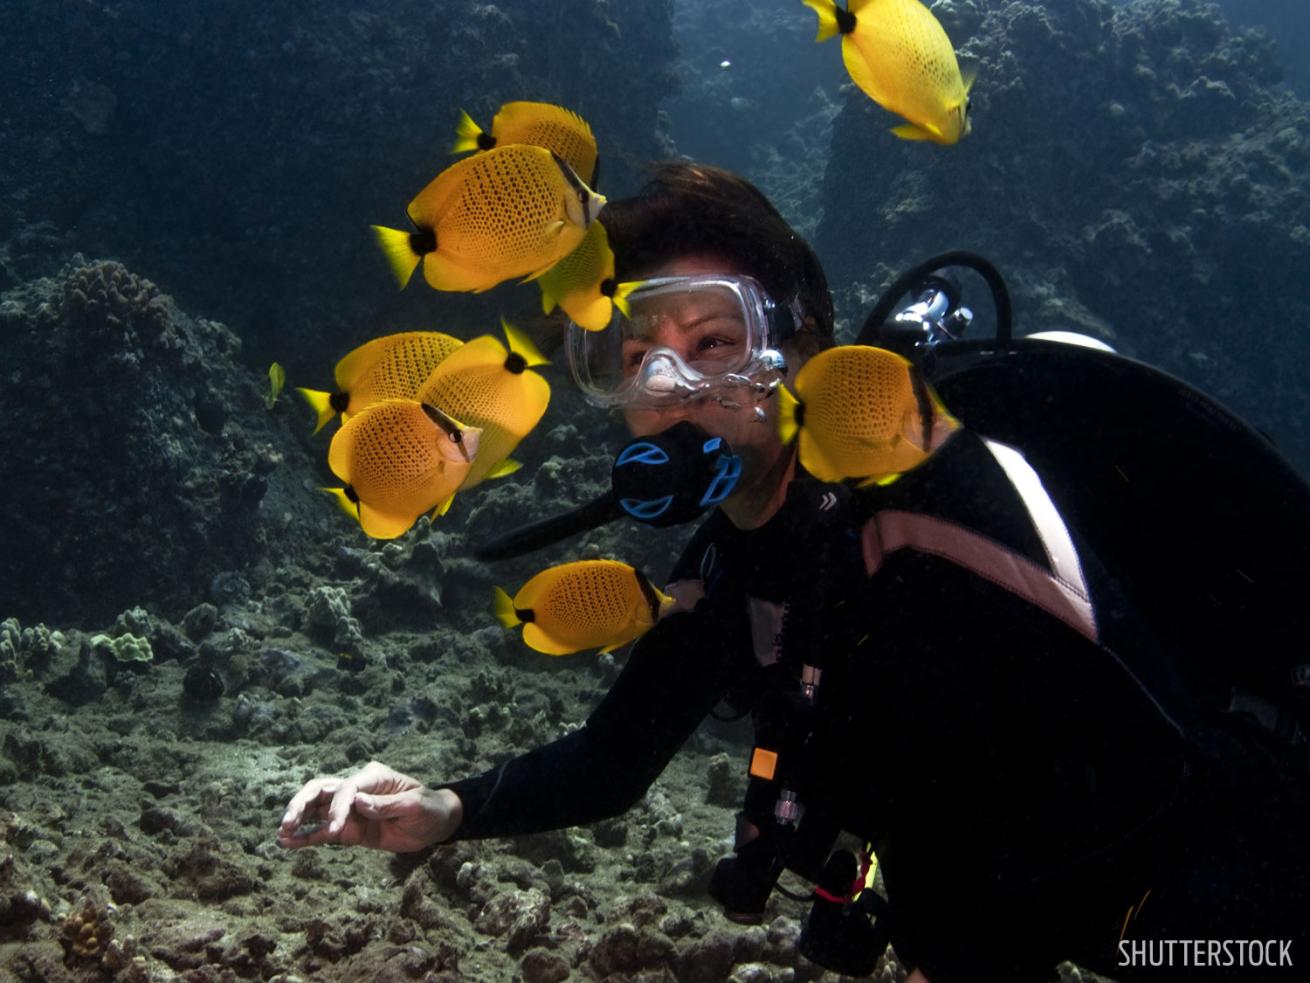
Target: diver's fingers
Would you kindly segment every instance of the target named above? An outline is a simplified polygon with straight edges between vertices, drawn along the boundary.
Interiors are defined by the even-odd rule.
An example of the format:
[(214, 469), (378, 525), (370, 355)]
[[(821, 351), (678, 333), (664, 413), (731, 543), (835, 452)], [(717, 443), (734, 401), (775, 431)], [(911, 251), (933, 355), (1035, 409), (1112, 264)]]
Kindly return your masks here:
[(337, 841), (337, 836), (329, 832), (327, 824), (323, 823), (290, 829), (279, 828), (277, 835), (277, 842), (281, 847), (289, 849), (298, 849), (304, 847), (320, 845)]
[(317, 778), (307, 783), (291, 799), (280, 822), (281, 830), (292, 831), (308, 818), (312, 820), (318, 818), (321, 808), (328, 804), (342, 781), (338, 778)]
[(345, 827), (346, 822), (353, 808), (356, 797), (359, 793), (358, 774), (342, 781), (339, 786), (332, 795), (327, 814), (327, 829), (330, 835), (334, 837), (338, 836)]

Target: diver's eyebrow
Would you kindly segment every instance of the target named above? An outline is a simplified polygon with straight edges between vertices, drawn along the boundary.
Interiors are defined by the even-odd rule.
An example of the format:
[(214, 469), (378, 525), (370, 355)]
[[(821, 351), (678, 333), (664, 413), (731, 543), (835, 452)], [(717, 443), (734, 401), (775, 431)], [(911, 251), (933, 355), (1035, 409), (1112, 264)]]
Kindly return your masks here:
[(734, 319), (737, 313), (736, 311), (717, 309), (702, 310), (691, 310), (685, 320), (674, 317), (669, 318), (670, 322), (682, 332), (687, 332), (702, 325), (707, 322)]

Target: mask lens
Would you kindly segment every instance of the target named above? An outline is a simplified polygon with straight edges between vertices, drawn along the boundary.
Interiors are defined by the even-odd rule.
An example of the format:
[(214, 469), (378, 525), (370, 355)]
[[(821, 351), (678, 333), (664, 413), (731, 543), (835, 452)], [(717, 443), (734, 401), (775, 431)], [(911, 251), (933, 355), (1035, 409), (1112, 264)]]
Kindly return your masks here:
[(654, 291), (633, 303), (632, 318), (623, 323), (623, 370), (626, 377), (638, 372), (645, 353), (654, 347), (665, 347), (672, 350), (689, 366), (710, 375), (737, 370), (747, 363), (752, 348), (746, 310), (737, 291), (727, 284), (702, 284), (689, 288)]
[(754, 346), (759, 343), (757, 303), (747, 284), (716, 277), (652, 279), (629, 296), (630, 318), (616, 312), (609, 326), (601, 332), (572, 331), (570, 355), (579, 383), (595, 397), (609, 398), (640, 385), (644, 362), (653, 348), (665, 349), (686, 367), (709, 377), (744, 371), (751, 362)]

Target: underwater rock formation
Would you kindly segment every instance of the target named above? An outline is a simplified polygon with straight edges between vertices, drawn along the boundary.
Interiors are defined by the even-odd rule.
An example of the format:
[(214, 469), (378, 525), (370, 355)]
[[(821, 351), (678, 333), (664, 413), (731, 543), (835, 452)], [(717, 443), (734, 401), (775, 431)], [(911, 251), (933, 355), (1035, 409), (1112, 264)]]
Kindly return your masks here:
[(179, 613), (201, 600), (217, 573), (254, 564), (271, 546), (294, 552), (295, 540), (282, 516), (273, 521), (262, 504), (286, 455), (296, 458), (303, 472), (288, 486), (294, 496), (309, 466), (281, 428), (273, 426), (254, 377), (236, 361), (241, 342), (220, 323), (185, 315), (151, 283), (116, 263), (76, 261), (56, 277), (27, 284), (0, 297), (0, 331), (8, 354), (0, 417), (0, 432), (12, 473), (3, 493), (3, 539), (7, 553), (22, 560), (21, 575), (0, 579), (0, 610), (24, 620), (57, 620), (60, 626), (102, 622), (141, 602)]
[(882, 287), (912, 263), (950, 248), (970, 248), (997, 262), (1016, 295), (1016, 329), (1071, 328), (1103, 336), (1123, 351), (1183, 376), (1269, 432), (1302, 468), (1310, 466), (1310, 401), (1301, 370), (1310, 347), (1302, 326), (1310, 317), (1302, 280), (1310, 258), (1310, 197), (1304, 179), (1310, 156), (1310, 107), (1275, 86), (1281, 75), (1267, 37), (1228, 25), (1215, 6), (1169, 0), (1072, 0), (1056, 5), (1017, 0), (942, 0), (936, 11), (960, 50), (962, 63), (977, 65), (973, 134), (954, 148), (903, 144), (887, 132), (896, 120), (855, 91), (836, 120), (817, 243), (844, 312), (858, 319)]
[(1278, 50), (1280, 64), (1285, 69), (1289, 86), (1303, 98), (1310, 98), (1310, 65), (1307, 65), (1304, 53), (1310, 45), (1310, 8), (1301, 0), (1216, 0), (1227, 17), (1236, 24), (1262, 26), (1270, 30)]
[(601, 142), (601, 188), (611, 195), (636, 186), (635, 167), (660, 154), (655, 124), (659, 102), (673, 91), (672, 0), (556, 0), (546, 3), (439, 0), (317, 4), (311, 12), (288, 0), (253, 5), (236, 0), (158, 5), (147, 0), (21, 0), (0, 5), (0, 86), (7, 94), (0, 138), (8, 153), (0, 169), (0, 291), (53, 270), (74, 251), (115, 257), (161, 284), (186, 306), (233, 324), (244, 340), (286, 346), (262, 361), (278, 357), (295, 373), (294, 357), (317, 355), (335, 328), (346, 351), (387, 304), (394, 316), (409, 303), (430, 320), (434, 311), (474, 310), (491, 326), (497, 309), (470, 297), (434, 306), (426, 289), (399, 300), (366, 226), (403, 220), (405, 204), (447, 163), (461, 107), (485, 124), (503, 101), (527, 98), (563, 103), (585, 115)]

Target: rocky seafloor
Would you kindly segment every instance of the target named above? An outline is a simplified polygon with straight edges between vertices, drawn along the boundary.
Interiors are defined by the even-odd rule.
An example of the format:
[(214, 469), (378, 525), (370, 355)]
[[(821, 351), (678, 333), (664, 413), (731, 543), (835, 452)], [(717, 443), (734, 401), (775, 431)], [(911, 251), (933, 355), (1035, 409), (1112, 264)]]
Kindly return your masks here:
[[(667, 567), (670, 547), (612, 526), (558, 551), (489, 568), (468, 558), (470, 543), (597, 493), (606, 477), (604, 456), (569, 421), (580, 407), (554, 370), (556, 403), (525, 451), (521, 475), (459, 498), (451, 514), (392, 543), (372, 543), (317, 490), (326, 435), (309, 442), (309, 411), (286, 398), (266, 409), (259, 376), (236, 362), (240, 342), (222, 324), (189, 317), (153, 285), (113, 262), (80, 262), (0, 297), (0, 333), (17, 356), (5, 393), (66, 393), (36, 419), (6, 411), (4, 443), (36, 475), (9, 516), (6, 610), (34, 613), (0, 623), (0, 979), (102, 979), (565, 979), (570, 973), (710, 980), (736, 970), (760, 981), (791, 974), (796, 921), (783, 914), (756, 931), (734, 931), (704, 902), (704, 880), (729, 835), (742, 772), (723, 735), (702, 734), (633, 813), (590, 829), (442, 849), (426, 864), (356, 849), (283, 852), (272, 837), (286, 800), (304, 780), (379, 759), (433, 782), (476, 772), (576, 726), (617, 669), (613, 658), (550, 659), (529, 651), (489, 615), (491, 583), (514, 587), (547, 561), (596, 555), (633, 556)], [(93, 515), (67, 505), (101, 501)]]
[[(240, 343), (222, 324), (189, 317), (152, 284), (113, 262), (81, 262), (0, 296), (0, 337), (23, 356), (5, 392), (47, 392), (80, 366), (90, 374), (39, 427), (21, 414), (0, 413), (11, 460), (29, 460), (37, 477), (16, 527), (43, 530), (10, 556), (7, 609), (48, 613), (0, 621), (0, 980), (64, 980), (515, 980), (785, 981), (836, 979), (795, 954), (802, 906), (776, 895), (761, 926), (730, 924), (705, 895), (714, 862), (727, 852), (744, 781), (745, 724), (706, 723), (633, 811), (589, 828), (444, 847), (425, 860), (344, 847), (287, 852), (275, 845), (274, 830), (289, 797), (309, 777), (350, 771), (375, 758), (432, 783), (475, 773), (576, 727), (619, 669), (614, 656), (542, 657), (494, 622), (488, 606), (492, 583), (514, 587), (546, 563), (595, 556), (625, 557), (661, 573), (672, 559), (672, 536), (616, 524), (545, 552), (488, 567), (469, 558), (472, 544), (596, 494), (608, 478), (605, 451), (571, 421), (585, 411), (552, 368), (555, 398), (541, 429), (523, 447), (521, 473), (458, 497), (451, 513), (390, 543), (371, 542), (318, 491), (326, 434), (309, 441), (310, 411), (285, 398), (266, 408), (259, 375), (235, 362)], [(81, 564), (79, 619), (58, 617), (67, 590), (45, 567), (70, 577)], [(69, 337), (94, 340), (96, 359), (80, 363), (65, 350)], [(77, 514), (54, 499), (105, 502), (102, 514)], [(222, 414), (208, 418), (211, 386), (227, 394)], [(109, 444), (131, 479), (106, 474)], [(889, 959), (876, 976), (890, 982), (905, 974)], [(74, 453), (49, 454), (61, 436), (77, 440)]]

